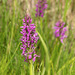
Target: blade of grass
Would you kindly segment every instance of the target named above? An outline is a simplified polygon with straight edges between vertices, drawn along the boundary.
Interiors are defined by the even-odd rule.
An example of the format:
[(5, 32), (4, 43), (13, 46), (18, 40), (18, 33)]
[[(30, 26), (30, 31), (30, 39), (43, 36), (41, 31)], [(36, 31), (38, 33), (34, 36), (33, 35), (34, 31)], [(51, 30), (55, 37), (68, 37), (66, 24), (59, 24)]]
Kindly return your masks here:
[(56, 73), (54, 69), (54, 66), (52, 60), (50, 60), (50, 63), (52, 67), (52, 71), (53, 75), (56, 75)]
[(41, 75), (45, 75), (45, 72), (46, 70), (44, 66), (43, 71)]
[(58, 70), (57, 74), (62, 71), (65, 67), (71, 63), (73, 63), (75, 61), (75, 57), (72, 58), (72, 59), (68, 61)]
[(73, 62), (70, 69), (70, 75), (71, 75), (72, 70), (74, 62)]
[(72, 0), (66, 0), (65, 9), (64, 8), (63, 20), (64, 22), (66, 19), (66, 15), (70, 5)]
[(11, 61), (15, 55), (17, 51), (20, 44), (20, 42), (15, 50), (14, 54), (12, 55), (10, 60), (9, 61), (6, 65), (4, 69), (4, 72), (6, 70)]

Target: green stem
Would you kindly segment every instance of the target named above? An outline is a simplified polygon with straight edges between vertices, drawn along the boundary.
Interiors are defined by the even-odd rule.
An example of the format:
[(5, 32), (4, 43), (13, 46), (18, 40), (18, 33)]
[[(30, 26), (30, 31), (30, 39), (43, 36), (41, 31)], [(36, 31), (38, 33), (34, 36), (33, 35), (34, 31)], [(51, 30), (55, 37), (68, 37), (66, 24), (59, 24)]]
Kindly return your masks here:
[(30, 75), (33, 75), (33, 68), (32, 61), (30, 61)]
[(43, 31), (43, 27), (42, 24), (43, 26), (42, 22), (43, 24), (42, 20), (43, 20), (40, 16), (40, 21), (41, 31)]

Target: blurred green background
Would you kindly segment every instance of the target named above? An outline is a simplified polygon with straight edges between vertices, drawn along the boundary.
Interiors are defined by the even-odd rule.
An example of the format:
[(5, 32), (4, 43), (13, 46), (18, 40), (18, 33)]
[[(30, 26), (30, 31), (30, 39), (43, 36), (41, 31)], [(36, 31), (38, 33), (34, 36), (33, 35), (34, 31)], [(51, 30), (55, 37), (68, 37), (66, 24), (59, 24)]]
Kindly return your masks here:
[[(47, 10), (46, 10), (43, 18), (39, 18), (41, 19), (35, 17), (35, 11), (36, 7), (35, 6), (38, 0), (0, 0), (0, 75), (75, 75), (75, 0), (47, 0), (48, 6)], [(28, 12), (31, 16), (33, 20), (33, 24), (34, 22), (36, 26), (36, 29), (40, 38), (37, 44), (37, 52), (40, 56), (40, 58), (36, 58), (38, 59), (33, 63), (30, 64), (25, 62), (24, 61), (25, 58), (21, 55), (22, 51), (20, 49), (20, 40), (21, 36), (20, 31), (20, 26), (22, 26), (22, 19), (24, 18), (27, 11), (28, 9)], [(68, 29), (66, 35), (68, 36), (67, 39), (64, 40), (64, 44), (61, 44), (59, 40), (55, 38), (54, 34), (54, 30), (53, 28), (56, 22), (61, 19), (65, 22)], [(42, 26), (42, 30), (41, 28)]]

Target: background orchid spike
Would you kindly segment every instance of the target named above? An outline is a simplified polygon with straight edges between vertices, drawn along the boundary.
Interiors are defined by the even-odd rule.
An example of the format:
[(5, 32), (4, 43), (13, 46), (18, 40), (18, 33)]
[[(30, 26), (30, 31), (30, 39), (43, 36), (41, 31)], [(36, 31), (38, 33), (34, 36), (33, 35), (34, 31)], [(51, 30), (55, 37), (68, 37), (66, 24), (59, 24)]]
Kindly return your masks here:
[(37, 4), (36, 5), (36, 12), (35, 16), (37, 17), (38, 16), (43, 17), (44, 13), (44, 10), (47, 9), (48, 3), (47, 5), (47, 0), (38, 0)]
[(65, 27), (65, 23), (61, 21), (57, 21), (59, 22), (56, 22), (55, 27), (54, 26), (55, 32), (54, 32), (56, 39), (58, 36), (61, 42), (62, 44), (65, 37), (66, 39), (67, 37), (65, 34), (66, 30), (67, 32), (67, 27)]
[(23, 50), (22, 54), (25, 58), (25, 62), (26, 61), (33, 59), (31, 60), (35, 61), (36, 57), (40, 57), (35, 53), (35, 46), (34, 46), (37, 42), (39, 38), (37, 33), (36, 32), (35, 27), (36, 27), (33, 23), (32, 25), (32, 20), (30, 16), (29, 15), (25, 15), (27, 16), (23, 19), (23, 26), (21, 26), (22, 30), (21, 28), (22, 31), (21, 32), (22, 36), (21, 41), (22, 41), (21, 50)]

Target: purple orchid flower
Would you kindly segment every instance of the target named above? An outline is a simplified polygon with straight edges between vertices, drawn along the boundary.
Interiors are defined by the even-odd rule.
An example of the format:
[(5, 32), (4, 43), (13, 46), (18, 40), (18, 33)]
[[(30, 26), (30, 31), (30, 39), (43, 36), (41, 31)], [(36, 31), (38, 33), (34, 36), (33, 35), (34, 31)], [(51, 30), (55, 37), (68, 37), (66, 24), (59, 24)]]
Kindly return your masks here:
[(66, 39), (67, 37), (65, 34), (66, 30), (67, 32), (67, 27), (65, 27), (65, 23), (61, 21), (58, 21), (55, 25), (54, 30), (55, 28), (55, 32), (54, 32), (56, 39), (58, 36), (61, 42), (62, 44), (65, 37)]
[[(39, 38), (37, 33), (36, 32), (35, 27), (36, 27), (33, 23), (32, 25), (32, 20), (30, 16), (29, 15), (25, 15), (27, 16), (23, 19), (23, 26), (21, 26), (22, 30), (21, 28), (21, 35), (22, 33), (21, 42), (22, 40), (21, 44), (22, 42), (21, 49), (22, 50), (23, 50), (22, 54), (25, 58), (25, 61), (31, 60), (31, 58), (34, 62), (35, 59), (33, 59), (39, 56), (35, 53), (35, 45), (37, 42)], [(35, 55), (36, 55), (36, 56), (35, 57)]]
[(44, 10), (47, 9), (48, 5), (47, 2), (47, 0), (38, 0), (37, 4), (36, 5), (36, 14), (35, 15), (36, 17), (39, 16), (43, 17), (44, 15)]

